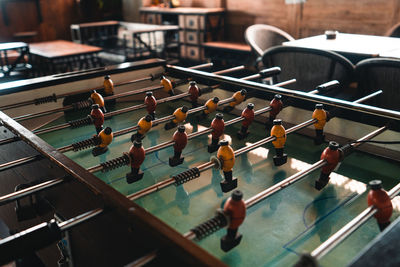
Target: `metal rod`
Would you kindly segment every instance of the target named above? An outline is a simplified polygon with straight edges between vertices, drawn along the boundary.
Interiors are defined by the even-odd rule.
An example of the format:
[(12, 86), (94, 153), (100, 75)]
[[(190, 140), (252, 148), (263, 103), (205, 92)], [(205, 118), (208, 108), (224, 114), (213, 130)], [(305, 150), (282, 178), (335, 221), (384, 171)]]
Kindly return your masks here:
[(4, 171), (4, 170), (22, 165), (28, 163), (35, 161), (44, 157), (40, 154), (37, 155), (31, 156), (30, 156), (22, 158), (8, 162), (0, 164), (0, 171)]
[[(73, 92), (56, 95), (56, 99), (58, 99), (77, 94), (88, 92), (92, 90), (99, 90), (104, 88), (104, 86), (98, 86), (100, 87), (95, 87), (93, 88), (80, 90)], [(20, 102), (18, 103), (1, 106), (0, 107), (1, 110), (7, 110), (7, 109), (19, 107), (35, 103), (35, 100), (28, 100), (26, 101)], [(115, 87), (131, 84), (147, 80), (154, 78), (153, 76), (148, 76), (148, 77), (136, 79), (136, 80), (127, 81), (118, 83), (113, 86)], [(197, 66), (188, 67), (188, 69), (198, 70), (201, 69), (211, 67), (213, 66), (213, 63), (204, 63), (206, 64), (195, 65)], [(165, 66), (169, 68), (173, 66), (171, 65), (167, 65)]]
[[(107, 118), (117, 115), (141, 109), (147, 106), (144, 104), (140, 104), (130, 107), (129, 107), (115, 111), (109, 112), (104, 114), (104, 117)], [(32, 131), (36, 134), (42, 134), (71, 127), (70, 123), (64, 123), (58, 125), (38, 130)], [(190, 96), (189, 92), (176, 95), (157, 100), (157, 104), (161, 104), (166, 102), (175, 100)], [(244, 66), (239, 66), (219, 71), (214, 73), (227, 73), (239, 70), (244, 68)], [(148, 88), (143, 88), (134, 91), (139, 93), (146, 91), (152, 91)], [(218, 85), (208, 87), (214, 89), (218, 87)], [(153, 88), (162, 88), (162, 86), (152, 87)], [(65, 110), (68, 106), (64, 107), (59, 109), (61, 109)], [(39, 112), (42, 113), (47, 113), (52, 111)], [(29, 116), (28, 115), (24, 115), (19, 117)], [(249, 79), (246, 77), (242, 79)], [(120, 97), (123, 94), (119, 94)], [(197, 112), (196, 110), (192, 112)], [(58, 108), (57, 111), (60, 111)], [(115, 97), (116, 95), (112, 96)], [(38, 114), (40, 113), (35, 113)], [(33, 114), (28, 114), (31, 115)]]
[(60, 223), (58, 223), (58, 225), (61, 231), (65, 231), (73, 227), (90, 219), (98, 215), (104, 211), (103, 209), (99, 208), (98, 209), (92, 210), (65, 221)]
[[(320, 259), (348, 237), (356, 230), (373, 216), (377, 211), (376, 206), (370, 206), (362, 212), (338, 231), (330, 237), (324, 242), (311, 252), (311, 256), (318, 260)], [(392, 199), (397, 196), (400, 192), (400, 182), (388, 192), (389, 197)]]
[(334, 106), (346, 109), (374, 115), (381, 117), (400, 120), (400, 112), (392, 110), (381, 108), (371, 106), (325, 96), (310, 94), (306, 92), (299, 91), (295, 91), (272, 85), (268, 85), (249, 81), (244, 81), (236, 78), (216, 75), (194, 70), (189, 70), (185, 68), (176, 66), (172, 66), (171, 69), (175, 72), (193, 76), (212, 80), (220, 83), (224, 83), (247, 88), (281, 94), (287, 96), (310, 101)]
[[(138, 125), (136, 125), (123, 129), (122, 129), (113, 133), (114, 138), (134, 131), (138, 129)], [(171, 120), (175, 118), (175, 116), (173, 115), (169, 115), (152, 121), (152, 127)], [(190, 109), (188, 110), (187, 115), (207, 109), (205, 105), (199, 107)], [(64, 153), (65, 152), (73, 150), (73, 146), (71, 145), (67, 145), (69, 146), (65, 146), (58, 149), (59, 151)], [(226, 104), (232, 101), (234, 99), (231, 97), (226, 99), (225, 99), (218, 102), (219, 106), (220, 105)], [(252, 77), (254, 77), (254, 75), (250, 75), (252, 76), (243, 77), (242, 79), (248, 79)]]
[(145, 265), (153, 260), (157, 257), (157, 250), (155, 250), (151, 252), (138, 259), (131, 263), (125, 266), (126, 267), (140, 267)]
[(383, 91), (381, 90), (379, 90), (375, 92), (361, 98), (353, 102), (357, 103), (361, 103), (383, 93)]
[(30, 195), (41, 191), (52, 187), (59, 184), (63, 183), (66, 179), (65, 177), (61, 177), (63, 178), (59, 178), (44, 182), (30, 187), (25, 189), (20, 190), (0, 197), (0, 206), (14, 201)]

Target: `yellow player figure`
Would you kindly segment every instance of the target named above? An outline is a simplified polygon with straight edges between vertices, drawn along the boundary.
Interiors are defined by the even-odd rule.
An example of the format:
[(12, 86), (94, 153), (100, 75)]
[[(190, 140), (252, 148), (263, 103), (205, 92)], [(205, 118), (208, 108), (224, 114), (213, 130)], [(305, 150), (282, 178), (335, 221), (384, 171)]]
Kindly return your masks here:
[(101, 109), (102, 109), (103, 113), (105, 113), (106, 112), (104, 98), (100, 95), (102, 94), (97, 93), (96, 90), (93, 90), (90, 96), (90, 99), (94, 104), (98, 104)]
[(96, 156), (100, 155), (104, 153), (108, 150), (108, 145), (112, 142), (113, 138), (113, 136), (112, 129), (109, 127), (107, 127), (101, 131), (97, 136), (97, 147), (93, 148), (92, 152), (93, 156)]
[(229, 105), (224, 108), (224, 111), (227, 112), (231, 112), (234, 108), (237, 105), (241, 103), (245, 100), (247, 93), (248, 92), (244, 89), (241, 90), (236, 92), (232, 95), (233, 101), (229, 103)]
[(150, 115), (146, 115), (146, 116), (141, 118), (138, 123), (138, 128), (137, 133), (132, 135), (131, 137), (131, 141), (134, 142), (135, 140), (140, 141), (144, 138), (145, 134), (151, 129), (152, 125), (152, 116)]
[(109, 96), (114, 94), (114, 86), (113, 82), (110, 77), (111, 76), (107, 75), (104, 78), (103, 87), (104, 85), (104, 92), (106, 96)]
[(328, 112), (323, 109), (323, 104), (315, 104), (315, 109), (312, 115), (312, 119), (316, 119), (318, 121), (314, 123), (314, 124), (316, 135), (314, 142), (317, 146), (318, 145), (322, 144), (325, 140), (325, 136), (323, 133), (323, 129), (325, 125), (328, 120)]
[(224, 176), (225, 179), (220, 183), (222, 191), (226, 193), (232, 190), (237, 187), (237, 179), (233, 178), (232, 171), (233, 168), (235, 163), (235, 157), (234, 152), (232, 148), (227, 140), (222, 140), (219, 144), (220, 146), (217, 152), (217, 158), (220, 164), (220, 168), (222, 169)]
[(166, 92), (172, 96), (174, 95), (173, 86), (171, 81), (164, 76), (161, 76), (160, 86), (161, 85), (162, 85), (165, 92)]
[(287, 138), (285, 129), (282, 125), (282, 120), (276, 118), (273, 122), (273, 126), (271, 129), (271, 134), (269, 135), (276, 137), (276, 140), (272, 142), (276, 152), (276, 156), (273, 157), (274, 162), (275, 166), (279, 166), (285, 164), (287, 161), (287, 154), (284, 154), (284, 146), (286, 142), (286, 138)]
[(169, 123), (165, 124), (165, 130), (168, 130), (173, 128), (177, 126), (177, 124), (185, 121), (187, 117), (188, 107), (186, 106), (182, 106), (184, 107), (179, 108), (174, 111), (173, 115), (175, 118), (171, 121)]
[(203, 113), (197, 117), (200, 119), (205, 119), (208, 115), (209, 114), (216, 111), (218, 107), (219, 98), (218, 97), (214, 97), (214, 98), (207, 100), (207, 101), (204, 106), (207, 108), (201, 112)]

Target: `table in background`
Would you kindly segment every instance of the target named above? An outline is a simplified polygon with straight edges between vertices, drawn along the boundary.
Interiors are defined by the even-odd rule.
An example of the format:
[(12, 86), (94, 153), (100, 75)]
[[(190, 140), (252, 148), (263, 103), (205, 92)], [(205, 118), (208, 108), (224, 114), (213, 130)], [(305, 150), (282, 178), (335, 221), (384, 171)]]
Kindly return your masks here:
[(30, 44), (30, 52), (34, 66), (35, 64), (35, 74), (40, 75), (49, 75), (53, 74), (98, 67), (102, 65), (101, 61), (98, 57), (97, 54), (103, 50), (100, 47), (78, 44), (68, 41), (60, 40), (59, 40), (45, 42), (35, 43)]
[(363, 59), (374, 57), (379, 57), (392, 50), (398, 49), (400, 46), (400, 38), (366, 35), (342, 33), (338, 33), (335, 39), (327, 39), (325, 35), (320, 35), (296, 40), (282, 43), (285, 46), (289, 46), (309, 48), (333, 51), (343, 55), (355, 63)]
[(90, 23), (76, 24), (71, 25), (71, 30), (72, 40), (77, 43), (99, 46), (103, 48), (106, 54), (102, 53), (101, 56), (106, 58), (109, 57), (110, 61), (123, 62), (130, 61), (152, 57), (173, 58), (179, 58), (179, 44), (178, 35), (179, 27), (176, 25), (160, 25), (137, 23), (118, 21), (102, 21)]
[(8, 43), (0, 43), (0, 71), (4, 76), (10, 76), (11, 72), (15, 71), (24, 72), (31, 69), (31, 65), (29, 63), (29, 47), (27, 43), (21, 42), (12, 42)]
[(221, 8), (171, 8), (149, 7), (142, 7), (140, 10), (142, 21), (146, 23), (159, 24), (179, 25), (180, 29), (180, 35), (179, 39), (180, 45), (180, 54), (181, 58), (197, 61), (204, 61), (204, 53), (203, 42), (219, 41), (223, 39), (223, 30), (225, 9)]
[(226, 42), (204, 42), (203, 45), (205, 53), (205, 59), (212, 59), (213, 64), (219, 64), (224, 67), (228, 66), (241, 65), (245, 64), (250, 66), (252, 57), (251, 56), (251, 47), (246, 44)]

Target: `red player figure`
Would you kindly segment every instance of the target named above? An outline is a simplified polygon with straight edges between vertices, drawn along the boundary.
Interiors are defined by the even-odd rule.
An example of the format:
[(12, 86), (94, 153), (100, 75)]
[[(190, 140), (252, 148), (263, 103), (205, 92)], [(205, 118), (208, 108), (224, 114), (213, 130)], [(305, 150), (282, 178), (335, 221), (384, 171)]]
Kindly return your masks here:
[(130, 184), (134, 182), (138, 181), (142, 179), (144, 174), (141, 170), (140, 172), (140, 167), (143, 162), (145, 158), (145, 151), (140, 141), (135, 141), (131, 147), (129, 151), (129, 155), (131, 168), (131, 172), (127, 174), (126, 175), (127, 183)]
[(150, 91), (146, 93), (146, 96), (144, 102), (145, 103), (148, 114), (152, 117), (152, 120), (156, 119), (155, 118), (155, 112), (157, 104), (157, 100), (156, 99), (151, 91)]
[(276, 119), (276, 117), (282, 109), (283, 107), (283, 103), (281, 100), (282, 96), (278, 94), (276, 94), (273, 99), (270, 103), (269, 105), (271, 108), (270, 112), (269, 113), (269, 124), (272, 125), (274, 120)]
[(242, 238), (242, 236), (238, 231), (239, 226), (243, 223), (246, 215), (246, 206), (243, 200), (243, 195), (241, 191), (235, 189), (230, 198), (226, 202), (223, 210), (225, 215), (229, 217), (229, 224), (227, 230), (227, 234), (221, 238), (221, 249), (226, 252), (230, 250), (239, 244)]
[(382, 187), (382, 182), (379, 180), (374, 180), (368, 183), (371, 189), (368, 194), (367, 203), (368, 201), (368, 207), (372, 205), (376, 207), (378, 211), (374, 216), (378, 223), (380, 230), (383, 231), (390, 223), (390, 218), (393, 212), (393, 208), (391, 200), (389, 196), (386, 191)]
[(91, 112), (89, 116), (91, 119), (96, 129), (96, 133), (99, 134), (103, 128), (104, 120), (104, 115), (100, 108), (98, 104), (94, 104), (93, 103)]
[(184, 160), (184, 157), (181, 157), (182, 151), (186, 146), (187, 144), (188, 139), (187, 135), (185, 131), (185, 126), (183, 125), (179, 125), (177, 132), (176, 130), (173, 136), (174, 146), (174, 156), (169, 158), (169, 165), (173, 167), (182, 164)]
[(331, 141), (330, 143), (329, 141), (329, 146), (323, 151), (320, 158), (321, 160), (325, 160), (327, 163), (326, 165), (322, 167), (321, 173), (319, 179), (315, 181), (315, 187), (317, 190), (321, 190), (323, 188), (327, 185), (329, 181), (329, 177), (330, 173), (334, 170), (342, 159), (341, 151), (339, 149), (339, 145), (337, 142)]
[(254, 104), (250, 103), (249, 103), (245, 109), (243, 111), (241, 115), (244, 119), (243, 123), (242, 121), (242, 126), (240, 131), (238, 131), (237, 135), (239, 140), (241, 140), (248, 136), (249, 132), (248, 133), (248, 128), (251, 124), (253, 121), (255, 116), (254, 113)]
[(219, 140), (221, 136), (222, 136), (224, 132), (225, 124), (223, 118), (223, 114), (219, 113), (215, 115), (215, 117), (211, 123), (211, 127), (213, 131), (211, 133), (212, 136), (211, 143), (208, 147), (208, 152), (211, 153), (217, 151), (219, 148)]
[(190, 84), (188, 91), (190, 95), (190, 99), (193, 107), (197, 107), (197, 102), (198, 98), (200, 95), (200, 90), (195, 81), (191, 81)]

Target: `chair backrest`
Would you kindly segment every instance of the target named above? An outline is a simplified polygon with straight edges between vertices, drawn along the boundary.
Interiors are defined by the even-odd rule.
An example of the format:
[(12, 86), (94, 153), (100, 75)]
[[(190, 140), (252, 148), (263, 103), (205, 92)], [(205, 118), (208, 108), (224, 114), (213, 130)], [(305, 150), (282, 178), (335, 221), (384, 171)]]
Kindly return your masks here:
[(276, 82), (280, 82), (294, 78), (297, 80), (294, 84), (287, 86), (287, 88), (303, 91), (310, 91), (320, 84), (333, 80), (338, 80), (340, 84), (339, 88), (324, 94), (329, 96), (333, 96), (345, 99), (350, 99), (355, 96), (349, 93), (347, 89), (349, 84), (354, 79), (354, 65), (346, 58), (334, 52), (322, 50), (296, 47), (282, 46), (276, 46), (265, 51), (262, 57), (263, 64), (266, 68), (274, 66), (278, 66), (283, 70), (278, 76)]
[(365, 103), (379, 107), (391, 109), (399, 111), (400, 109), (400, 95), (399, 91), (400, 81), (400, 60), (383, 58), (378, 58), (374, 59), (368, 59), (361, 61), (356, 65), (355, 76), (358, 83), (358, 95), (363, 96), (374, 92), (382, 89), (383, 93)]
[(389, 29), (385, 34), (385, 36), (394, 37), (400, 37), (400, 23), (398, 23), (396, 24)]
[(251, 46), (252, 50), (256, 53), (257, 57), (262, 56), (263, 52), (267, 49), (274, 46), (279, 45), (286, 41), (291, 41), (295, 39), (287, 33), (280, 29), (270, 25), (260, 24), (256, 24), (247, 28), (245, 32), (245, 39), (247, 43)]

